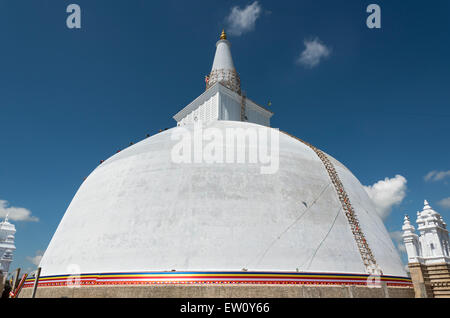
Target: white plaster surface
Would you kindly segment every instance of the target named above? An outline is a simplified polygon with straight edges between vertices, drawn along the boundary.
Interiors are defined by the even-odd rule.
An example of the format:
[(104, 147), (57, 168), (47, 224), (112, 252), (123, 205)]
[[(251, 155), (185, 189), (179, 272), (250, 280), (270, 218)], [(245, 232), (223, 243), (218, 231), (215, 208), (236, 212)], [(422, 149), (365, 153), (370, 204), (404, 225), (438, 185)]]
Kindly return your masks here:
[(235, 70), (234, 64), (232, 58), (230, 49), (231, 43), (227, 40), (219, 40), (216, 44), (216, 51), (211, 71), (224, 69), (227, 70)]
[[(241, 96), (219, 83), (216, 83), (176, 114), (172, 117), (177, 121), (177, 126), (182, 126), (192, 124), (198, 120), (203, 122), (207, 122), (217, 120), (240, 121), (241, 115), (241, 108), (242, 96)], [(270, 126), (270, 119), (273, 113), (257, 104), (248, 98), (245, 99), (246, 108), (245, 113), (247, 117), (246, 121), (266, 126)]]
[[(72, 263), (78, 265), (82, 273), (109, 272), (184, 270), (255, 270), (366, 273), (347, 220), (323, 164), (310, 148), (285, 134), (280, 134), (280, 166), (277, 174), (260, 174), (260, 164), (174, 164), (171, 159), (171, 150), (176, 141), (171, 140), (172, 131), (183, 128), (176, 127), (144, 140), (111, 157), (92, 172), (76, 193), (54, 235), (41, 261), (42, 275), (67, 274)], [(367, 239), (385, 275), (407, 276), (387, 232), (372, 203), (359, 182), (344, 166), (332, 159), (354, 206)], [(263, 128), (257, 124), (229, 121), (212, 121), (206, 125), (221, 129), (241, 127)]]

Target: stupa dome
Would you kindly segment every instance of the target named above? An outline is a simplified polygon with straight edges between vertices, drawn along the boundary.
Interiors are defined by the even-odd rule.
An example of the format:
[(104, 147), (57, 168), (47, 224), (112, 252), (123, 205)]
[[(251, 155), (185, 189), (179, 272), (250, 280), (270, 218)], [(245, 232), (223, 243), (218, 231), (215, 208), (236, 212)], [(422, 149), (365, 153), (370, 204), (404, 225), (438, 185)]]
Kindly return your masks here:
[[(154, 271), (239, 271), (244, 268), (250, 271), (294, 271), (367, 273), (335, 189), (322, 162), (308, 146), (285, 134), (279, 134), (279, 171), (273, 174), (260, 174), (261, 164), (222, 163), (175, 164), (171, 157), (172, 150), (177, 142), (170, 137), (180, 129), (193, 130), (193, 125), (170, 129), (146, 139), (111, 157), (94, 170), (81, 186), (69, 206), (40, 264), (43, 276), (67, 274), (67, 268), (72, 264), (77, 264), (83, 273)], [(345, 166), (329, 156), (336, 169), (355, 209), (362, 229), (377, 261), (384, 274), (404, 276), (405, 272), (391, 240), (371, 201), (360, 183)], [(205, 126), (225, 132), (226, 128), (263, 128), (256, 124), (232, 121), (214, 121)]]

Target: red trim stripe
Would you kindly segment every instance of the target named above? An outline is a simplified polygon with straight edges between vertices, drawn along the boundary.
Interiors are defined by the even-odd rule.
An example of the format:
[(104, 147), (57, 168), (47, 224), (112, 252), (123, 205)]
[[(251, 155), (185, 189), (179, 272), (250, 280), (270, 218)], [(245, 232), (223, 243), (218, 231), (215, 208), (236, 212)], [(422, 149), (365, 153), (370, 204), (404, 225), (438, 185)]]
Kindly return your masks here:
[[(73, 286), (78, 283), (81, 286), (130, 285), (178, 285), (239, 284), (271, 284), (278, 285), (282, 284), (305, 285), (367, 285), (369, 276), (364, 274), (306, 273), (288, 273), (284, 272), (280, 273), (274, 272), (267, 273), (253, 272), (231, 272), (223, 273), (194, 272), (190, 273), (182, 272), (172, 272), (169, 274), (166, 272), (157, 273), (154, 272), (150, 273), (117, 273), (81, 274), (76, 277), (68, 275), (64, 275), (41, 277), (39, 283), (39, 287)], [(378, 281), (384, 282), (389, 286), (399, 286), (412, 287), (411, 279), (403, 277), (381, 276)], [(29, 278), (23, 287), (28, 288), (32, 287), (34, 283), (34, 278)]]

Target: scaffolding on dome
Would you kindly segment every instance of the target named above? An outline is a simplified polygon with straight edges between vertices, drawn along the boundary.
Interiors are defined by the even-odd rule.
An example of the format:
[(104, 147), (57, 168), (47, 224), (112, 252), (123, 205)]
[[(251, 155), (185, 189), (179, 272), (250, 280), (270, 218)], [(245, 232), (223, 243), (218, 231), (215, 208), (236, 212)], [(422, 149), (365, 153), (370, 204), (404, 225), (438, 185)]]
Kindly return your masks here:
[(238, 74), (235, 70), (221, 69), (216, 70), (212, 70), (210, 74), (206, 83), (206, 89), (208, 89), (216, 83), (218, 82), (233, 91), (240, 95), (241, 91), (240, 78)]

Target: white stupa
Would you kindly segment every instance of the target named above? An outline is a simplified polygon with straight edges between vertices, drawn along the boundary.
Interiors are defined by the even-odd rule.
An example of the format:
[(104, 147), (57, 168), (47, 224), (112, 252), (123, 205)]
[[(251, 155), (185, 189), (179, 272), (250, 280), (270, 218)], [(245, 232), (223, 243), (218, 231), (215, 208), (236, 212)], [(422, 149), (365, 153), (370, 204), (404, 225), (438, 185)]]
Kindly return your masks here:
[[(410, 284), (399, 256), (373, 203), (358, 180), (343, 164), (309, 144), (270, 127), (272, 112), (241, 95), (240, 81), (230, 53), (230, 44), (224, 31), (219, 40), (206, 91), (174, 116), (178, 126), (146, 139), (112, 156), (93, 171), (78, 190), (60, 223), (41, 261), (42, 275), (40, 286), (66, 286), (68, 275), (77, 273), (83, 286), (123, 284), (332, 284), (340, 285), (366, 284), (368, 275), (376, 269), (383, 273), (382, 280), (393, 286)], [(181, 136), (190, 134), (194, 144), (198, 127), (217, 136), (226, 136), (229, 131), (265, 134), (278, 142), (268, 145), (267, 153), (275, 154), (278, 162), (221, 162), (198, 157), (199, 151), (193, 146), (188, 162), (176, 158)], [(215, 148), (215, 154), (235, 152), (235, 145), (229, 139)], [(247, 152), (255, 146), (249, 142)]]
[(403, 237), (408, 256), (408, 263), (420, 263), (425, 265), (444, 264), (450, 264), (450, 247), (449, 232), (447, 228), (447, 225), (440, 214), (433, 209), (431, 207), (427, 200), (425, 200), (423, 210), (417, 213), (417, 218), (416, 222), (418, 226), (419, 235), (416, 234), (414, 226), (410, 222), (409, 216), (406, 215), (404, 219), (403, 232), (404, 230)]
[(4, 276), (7, 276), (11, 262), (13, 261), (13, 253), (16, 248), (14, 242), (16, 230), (14, 225), (10, 223), (8, 219), (8, 215), (7, 214), (3, 222), (0, 222), (0, 272), (2, 272)]
[(417, 218), (416, 220), (418, 235), (407, 214), (404, 219), (403, 232), (403, 239), (408, 257), (408, 266), (414, 286), (415, 294), (416, 298), (450, 298), (450, 242), (449, 233), (446, 223), (441, 215), (431, 207), (427, 200), (425, 200), (423, 210), (417, 212)]

